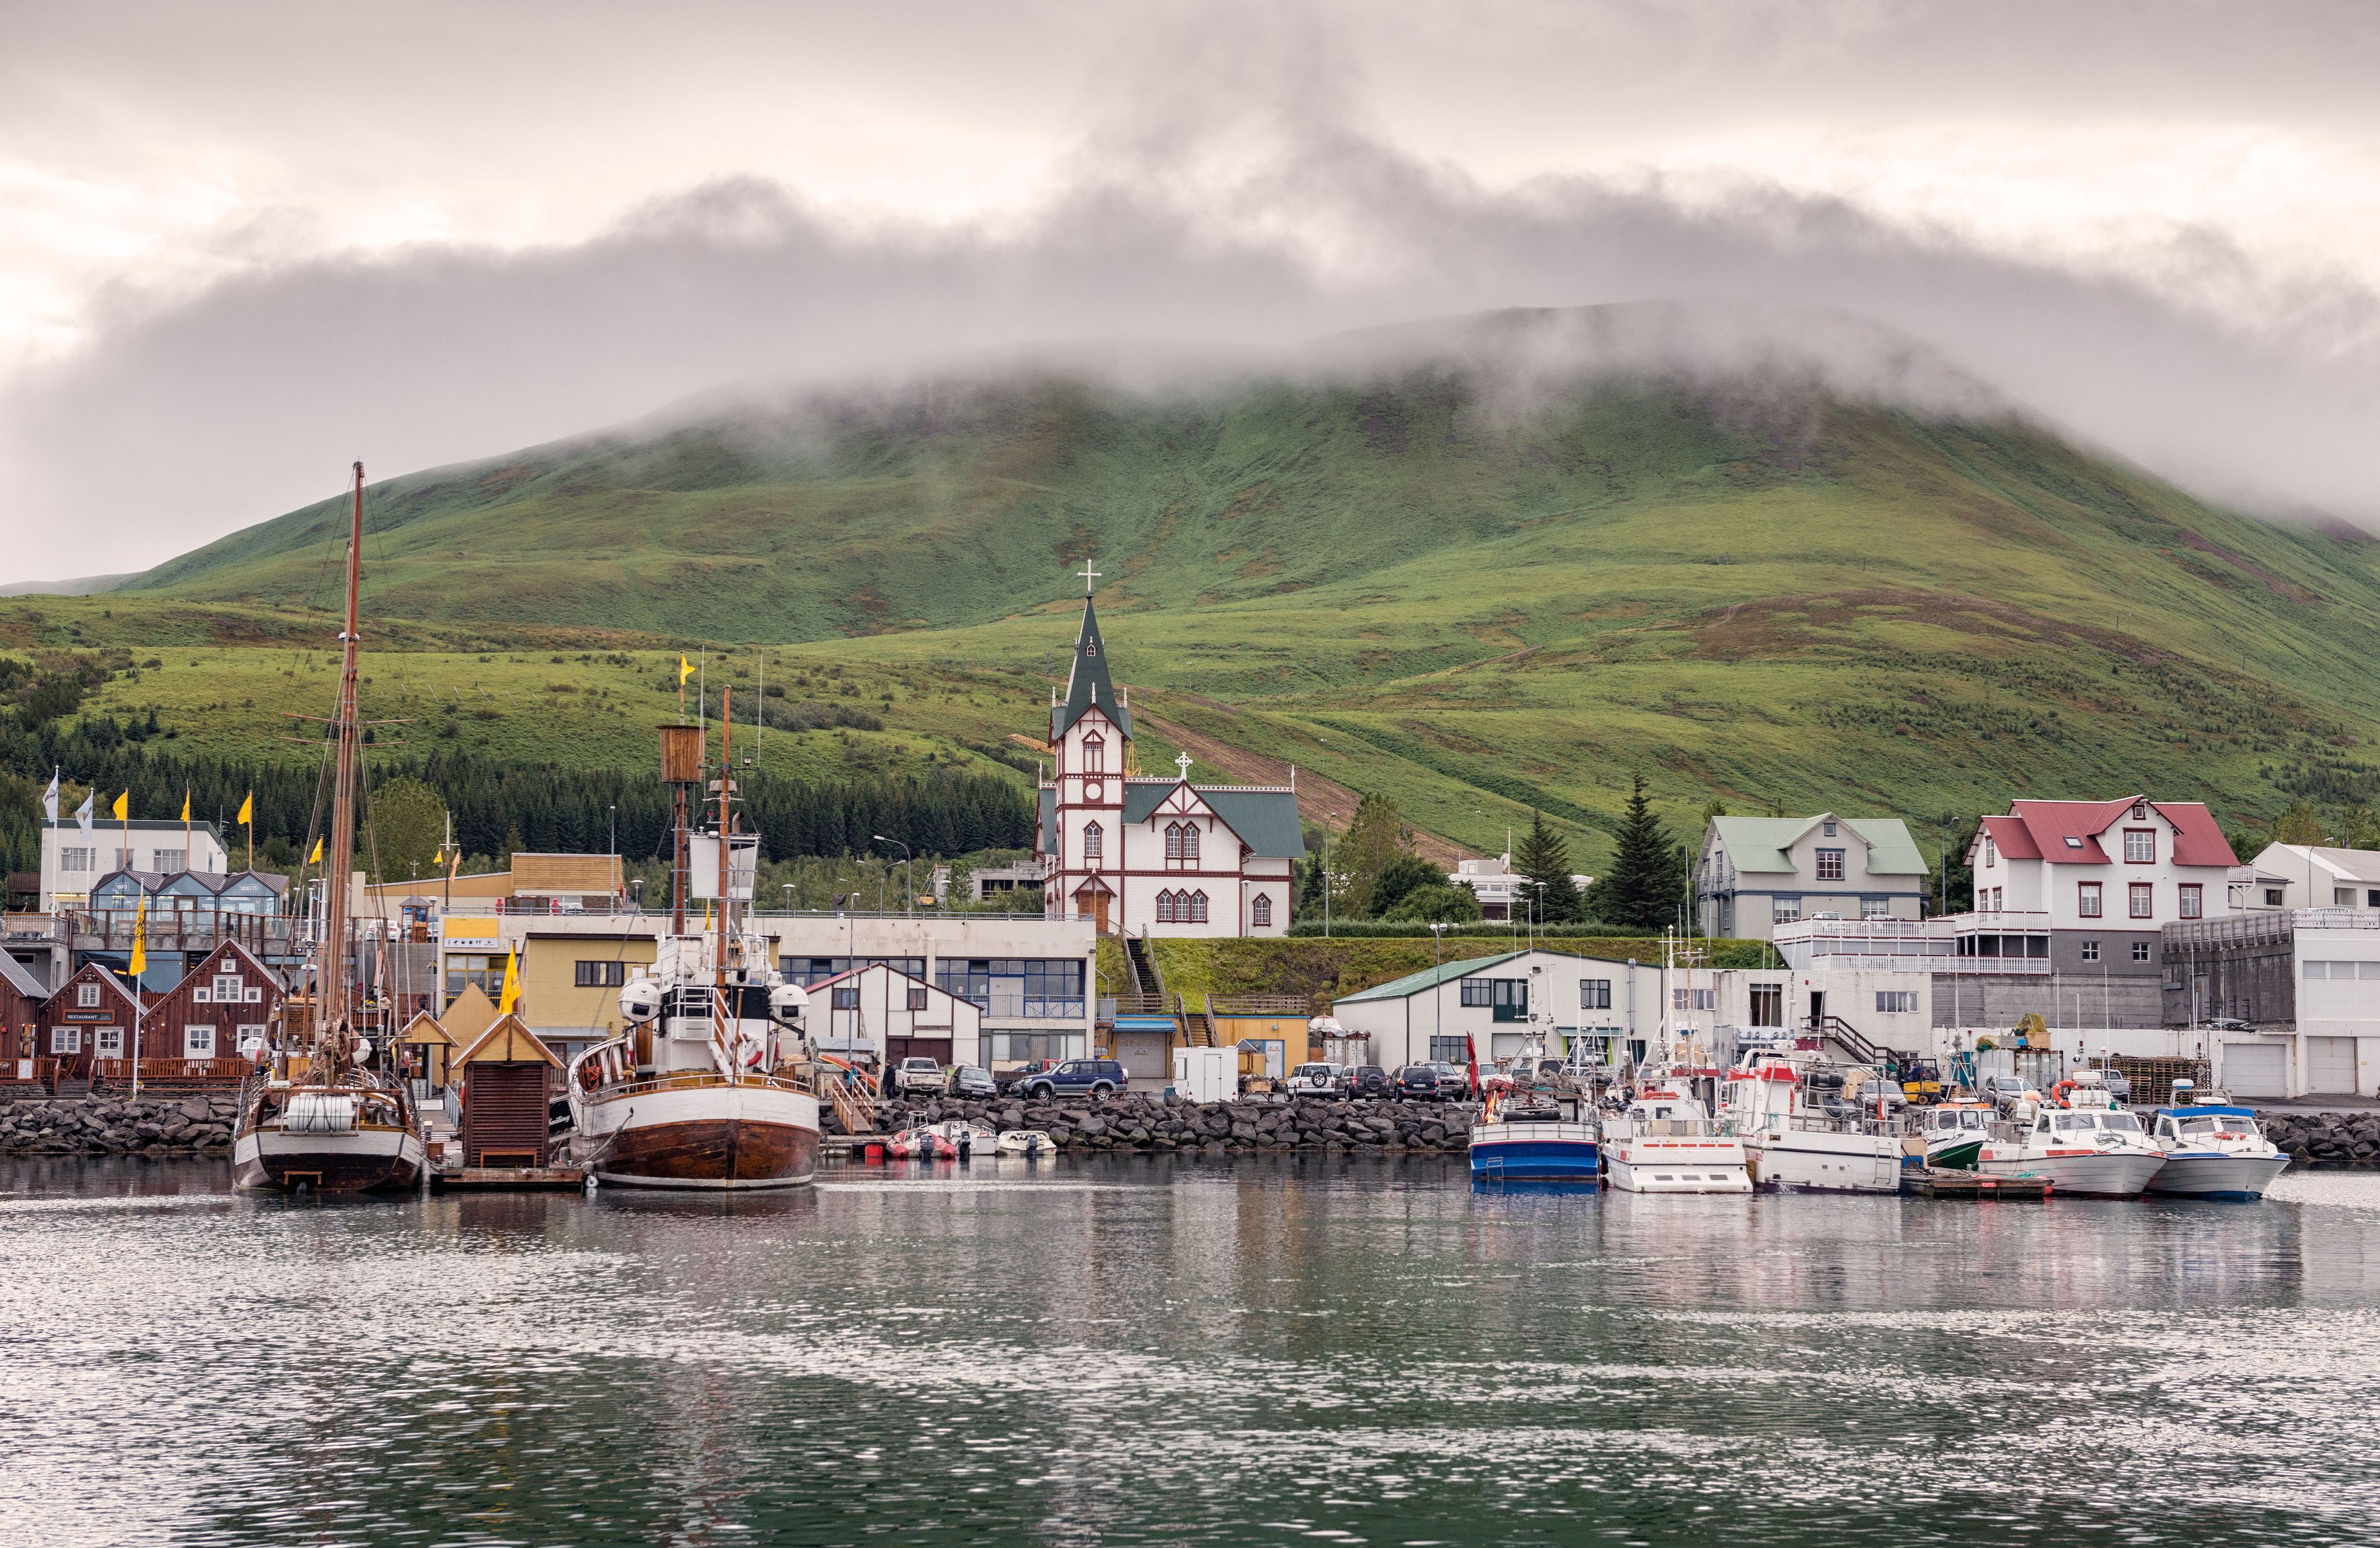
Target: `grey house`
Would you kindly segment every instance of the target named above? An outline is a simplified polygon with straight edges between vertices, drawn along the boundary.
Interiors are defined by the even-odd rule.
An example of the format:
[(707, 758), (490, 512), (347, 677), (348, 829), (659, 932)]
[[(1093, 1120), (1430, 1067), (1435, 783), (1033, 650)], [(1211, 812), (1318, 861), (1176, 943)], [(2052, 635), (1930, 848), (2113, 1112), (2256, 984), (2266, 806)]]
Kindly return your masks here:
[(1704, 930), (1722, 937), (1769, 939), (1777, 925), (1815, 917), (1918, 919), (1921, 915), (1930, 871), (1900, 819), (1876, 817), (1847, 818), (1831, 813), (1795, 818), (1720, 816), (1710, 819), (1694, 872), (1699, 915)]

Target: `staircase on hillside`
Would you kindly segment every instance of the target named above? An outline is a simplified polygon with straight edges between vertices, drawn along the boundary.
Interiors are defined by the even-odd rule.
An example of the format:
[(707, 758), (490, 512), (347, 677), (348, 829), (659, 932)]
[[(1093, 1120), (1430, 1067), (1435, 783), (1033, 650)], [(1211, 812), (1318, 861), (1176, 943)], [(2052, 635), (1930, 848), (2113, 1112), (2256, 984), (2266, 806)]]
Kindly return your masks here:
[(1118, 997), (1118, 1010), (1124, 1013), (1170, 1014), (1172, 1010), (1165, 995), (1162, 978), (1144, 938), (1127, 933), (1121, 936), (1130, 984), (1125, 993)]

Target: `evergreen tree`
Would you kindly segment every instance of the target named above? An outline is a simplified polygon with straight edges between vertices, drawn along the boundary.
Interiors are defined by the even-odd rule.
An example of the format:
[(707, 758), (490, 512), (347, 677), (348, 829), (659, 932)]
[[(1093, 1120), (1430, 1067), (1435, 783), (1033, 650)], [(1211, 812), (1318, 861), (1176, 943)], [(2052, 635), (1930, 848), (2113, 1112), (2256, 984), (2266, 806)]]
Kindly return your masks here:
[(1293, 918), (1320, 921), (1324, 913), (1324, 869), (1319, 843), (1312, 843), (1306, 859), (1298, 864), (1300, 877)]
[(1470, 923), (1481, 918), (1481, 909), (1472, 889), (1440, 879), (1429, 885), (1412, 889), (1387, 909), (1381, 917), (1392, 922), (1445, 923)]
[(1369, 901), (1372, 913), (1382, 918), (1390, 917), (1402, 901), (1418, 889), (1449, 885), (1444, 871), (1415, 855), (1407, 854), (1391, 860), (1374, 880)]
[(1634, 777), (1633, 792), (1618, 834), (1614, 858), (1606, 875), (1594, 884), (1588, 908), (1595, 917), (1609, 924), (1657, 928), (1675, 922), (1681, 896), (1679, 850), (1659, 820), (1651, 812), (1641, 772)]
[(1585, 916), (1584, 899), (1572, 879), (1572, 869), (1565, 841), (1544, 823), (1541, 813), (1533, 813), (1532, 826), (1519, 846), (1513, 864), (1515, 871), (1525, 878), (1522, 898), (1537, 923), (1545, 925), (1575, 923)]

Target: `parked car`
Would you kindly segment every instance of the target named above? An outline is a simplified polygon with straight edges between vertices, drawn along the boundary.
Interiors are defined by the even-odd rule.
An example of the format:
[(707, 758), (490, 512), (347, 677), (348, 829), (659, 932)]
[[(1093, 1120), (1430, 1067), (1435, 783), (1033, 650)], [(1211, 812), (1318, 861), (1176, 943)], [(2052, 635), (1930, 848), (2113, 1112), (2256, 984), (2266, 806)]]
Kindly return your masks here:
[(1998, 1104), (2013, 1102), (2025, 1093), (2035, 1089), (2033, 1082), (2017, 1074), (1994, 1073), (1982, 1077), (1978, 1094), (1985, 1100)]
[(1054, 1068), (1058, 1061), (1050, 1059), (1027, 1060), (1011, 1069), (992, 1071), (997, 1089), (1003, 1094), (1021, 1089), (1033, 1076), (1046, 1072)]
[(1402, 1097), (1419, 1100), (1439, 1100), (1442, 1094), (1437, 1071), (1427, 1064), (1411, 1064), (1402, 1068), (1396, 1079), (1396, 1094)]
[(945, 1073), (938, 1061), (929, 1057), (914, 1056), (904, 1058), (892, 1072), (892, 1089), (896, 1094), (939, 1094), (945, 1089)]
[(1393, 1094), (1394, 1084), (1385, 1068), (1378, 1065), (1365, 1065), (1354, 1068), (1349, 1076), (1346, 1094), (1355, 1096), (1387, 1096)]
[(1451, 1099), (1466, 1100), (1472, 1095), (1469, 1071), (1465, 1066), (1446, 1061), (1436, 1061), (1429, 1066), (1438, 1075), (1441, 1094)]
[(1346, 1086), (1347, 1077), (1345, 1067), (1334, 1062), (1326, 1061), (1302, 1064), (1293, 1069), (1286, 1082), (1286, 1091), (1292, 1096), (1310, 1095), (1331, 1096), (1339, 1094)]
[(2219, 1032), (2237, 1032), (2243, 1033), (2255, 1031), (2252, 1023), (2239, 1018), (2227, 1016), (2209, 1018), (2199, 1024), (2206, 1030)]
[(1021, 1085), (1026, 1095), (1038, 1097), (1063, 1095), (1102, 1094), (1126, 1089), (1127, 1076), (1120, 1061), (1112, 1058), (1069, 1059), (1028, 1078)]
[(999, 1089), (991, 1075), (980, 1067), (963, 1065), (951, 1069), (947, 1089), (951, 1094), (965, 1098), (989, 1098), (998, 1095)]

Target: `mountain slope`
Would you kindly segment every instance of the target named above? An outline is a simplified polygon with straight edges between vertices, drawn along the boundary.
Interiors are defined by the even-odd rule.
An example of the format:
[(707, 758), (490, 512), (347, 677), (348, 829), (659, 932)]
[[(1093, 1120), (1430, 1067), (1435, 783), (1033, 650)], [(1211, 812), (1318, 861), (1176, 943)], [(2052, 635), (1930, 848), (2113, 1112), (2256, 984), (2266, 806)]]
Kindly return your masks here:
[[(2300, 791), (2368, 801), (2380, 782), (2364, 759), (2380, 697), (2361, 665), (2380, 644), (2380, 579), (2370, 542), (2247, 520), (2076, 448), (2018, 417), (1937, 392), (1925, 413), (1881, 404), (1857, 373), (1771, 356), (1683, 368), (1524, 349), (1537, 324), (1524, 318), (1425, 349), (1138, 393), (1053, 369), (828, 395), (560, 444), (374, 486), (367, 554), (372, 612), (470, 625), (572, 625), (793, 645), (771, 673), (842, 664), (882, 685), (890, 756), (864, 732), (807, 732), (815, 760), (957, 754), (1035, 727), (1040, 668), (1068, 638), (1083, 560), (1095, 559), (1119, 674), (1179, 733), (1398, 792), (1427, 828), (1474, 847), (1540, 807), (1597, 851), (1630, 770), (1643, 767), (1686, 821), (1705, 801), (1970, 814), (2015, 793), (2088, 794), (2151, 787), (2262, 816)], [(249, 529), (150, 573), (113, 598), (289, 608), (328, 601), (341, 514), (333, 502)], [(617, 712), (580, 737), (561, 719), (540, 744), (641, 758)], [(611, 669), (643, 686), (660, 660)]]

